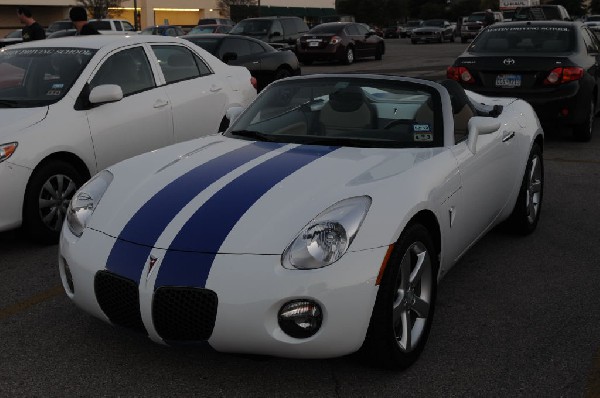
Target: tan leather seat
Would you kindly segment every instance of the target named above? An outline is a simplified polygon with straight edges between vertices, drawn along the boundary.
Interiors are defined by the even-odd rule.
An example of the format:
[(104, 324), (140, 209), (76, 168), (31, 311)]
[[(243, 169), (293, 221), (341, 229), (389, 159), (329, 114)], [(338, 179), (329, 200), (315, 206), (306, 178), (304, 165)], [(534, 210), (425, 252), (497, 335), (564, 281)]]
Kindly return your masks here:
[(319, 121), (326, 134), (327, 130), (341, 129), (376, 128), (377, 115), (373, 106), (367, 101), (361, 88), (357, 87), (349, 87), (337, 91), (329, 95), (329, 100), (323, 107), (320, 112)]

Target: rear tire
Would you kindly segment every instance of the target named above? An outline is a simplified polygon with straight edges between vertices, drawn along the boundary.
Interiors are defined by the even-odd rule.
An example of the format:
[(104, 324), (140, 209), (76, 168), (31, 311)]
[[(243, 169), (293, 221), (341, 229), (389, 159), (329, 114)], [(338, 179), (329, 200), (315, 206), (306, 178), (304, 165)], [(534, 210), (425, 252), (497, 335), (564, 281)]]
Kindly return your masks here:
[(542, 151), (539, 145), (534, 143), (530, 152), (525, 172), (515, 206), (512, 213), (506, 223), (509, 230), (514, 233), (525, 235), (532, 233), (536, 228), (539, 220), (543, 198), (544, 172)]
[(380, 43), (379, 45), (377, 45), (375, 53), (375, 60), (382, 60), (383, 52), (383, 47)]
[(292, 74), (288, 69), (284, 67), (280, 67), (276, 72), (275, 75), (274, 80), (278, 80), (286, 78), (292, 76)]
[(354, 55), (354, 50), (352, 47), (348, 47), (344, 53), (344, 57), (342, 60), (342, 61), (345, 65), (349, 65), (353, 63), (354, 61), (355, 53)]
[(595, 113), (595, 105), (593, 99), (591, 99), (589, 107), (589, 112), (586, 116), (585, 121), (582, 123), (573, 125), (573, 136), (577, 141), (586, 142), (590, 141), (592, 137), (594, 125)]
[(414, 224), (407, 227), (396, 243), (383, 275), (365, 340), (360, 352), (364, 359), (377, 366), (389, 368), (406, 368), (416, 361), (425, 346), (432, 322), (434, 312), (437, 286), (438, 256), (429, 232), (422, 224)]
[(35, 169), (28, 183), (25, 194), (23, 209), (23, 226), (27, 234), (36, 242), (47, 244), (57, 243), (62, 226), (71, 198), (78, 188), (85, 182), (85, 178), (71, 164), (61, 160), (51, 160), (42, 163)]

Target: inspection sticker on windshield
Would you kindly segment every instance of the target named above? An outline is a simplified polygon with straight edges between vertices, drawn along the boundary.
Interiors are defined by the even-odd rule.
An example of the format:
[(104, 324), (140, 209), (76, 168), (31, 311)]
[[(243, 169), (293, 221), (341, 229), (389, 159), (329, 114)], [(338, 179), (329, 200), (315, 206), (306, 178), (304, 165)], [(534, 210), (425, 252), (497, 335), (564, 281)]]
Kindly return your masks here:
[(54, 90), (58, 89), (62, 89), (64, 86), (64, 84), (60, 83), (56, 83), (52, 85), (52, 89)]
[(428, 124), (413, 124), (414, 141), (417, 142), (429, 142), (433, 141), (433, 135), (431, 131), (431, 126)]
[(58, 89), (52, 89), (48, 91), (47, 91), (45, 95), (48, 96), (57, 96), (61, 95), (62, 90)]

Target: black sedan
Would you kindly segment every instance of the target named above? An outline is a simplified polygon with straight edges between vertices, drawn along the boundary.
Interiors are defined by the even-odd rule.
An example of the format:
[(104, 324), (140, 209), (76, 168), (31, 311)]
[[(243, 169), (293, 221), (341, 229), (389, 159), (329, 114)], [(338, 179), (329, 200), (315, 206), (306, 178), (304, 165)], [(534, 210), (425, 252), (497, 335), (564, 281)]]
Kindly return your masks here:
[(598, 66), (600, 62), (600, 49), (593, 33), (579, 22), (561, 21), (530, 21), (495, 24), (482, 31), (466, 50), (447, 71), (447, 77), (457, 81), (464, 87), (484, 95), (517, 97), (528, 101), (533, 107), (544, 126), (551, 126), (558, 122), (572, 126), (574, 138), (583, 141), (589, 141), (592, 135), (594, 118), (598, 109), (600, 74)]
[(203, 48), (227, 64), (246, 67), (257, 81), (257, 90), (261, 90), (273, 81), (287, 77), (301, 75), (301, 70), (296, 56), (291, 50), (276, 50), (266, 43), (260, 40), (244, 36), (233, 36), (225, 34), (196, 34), (182, 37)]
[(420, 42), (437, 42), (442, 43), (447, 40), (450, 42), (454, 42), (454, 28), (449, 21), (440, 19), (431, 19), (423, 22), (422, 26), (412, 30), (411, 39), (412, 44), (416, 44)]
[(297, 44), (297, 53), (300, 60), (303, 64), (310, 65), (313, 61), (318, 60), (330, 61), (337, 60), (345, 64), (352, 64), (355, 59), (366, 57), (373, 57), (377, 60), (381, 60), (385, 50), (385, 46), (384, 39), (378, 35), (365, 24), (349, 22), (332, 22), (318, 25), (299, 38)]

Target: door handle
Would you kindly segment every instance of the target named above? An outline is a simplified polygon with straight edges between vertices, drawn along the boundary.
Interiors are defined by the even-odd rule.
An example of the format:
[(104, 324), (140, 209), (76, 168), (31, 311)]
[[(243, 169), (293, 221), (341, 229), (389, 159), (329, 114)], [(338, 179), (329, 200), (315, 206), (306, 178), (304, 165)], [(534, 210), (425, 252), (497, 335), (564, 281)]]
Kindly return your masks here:
[(155, 108), (161, 108), (166, 106), (170, 103), (169, 102), (168, 100), (161, 99), (157, 99), (153, 106)]
[(217, 92), (221, 90), (223, 88), (219, 86), (213, 84), (210, 88), (210, 91), (213, 92)]
[(510, 140), (515, 137), (515, 132), (504, 132), (503, 135), (502, 142), (506, 142)]

